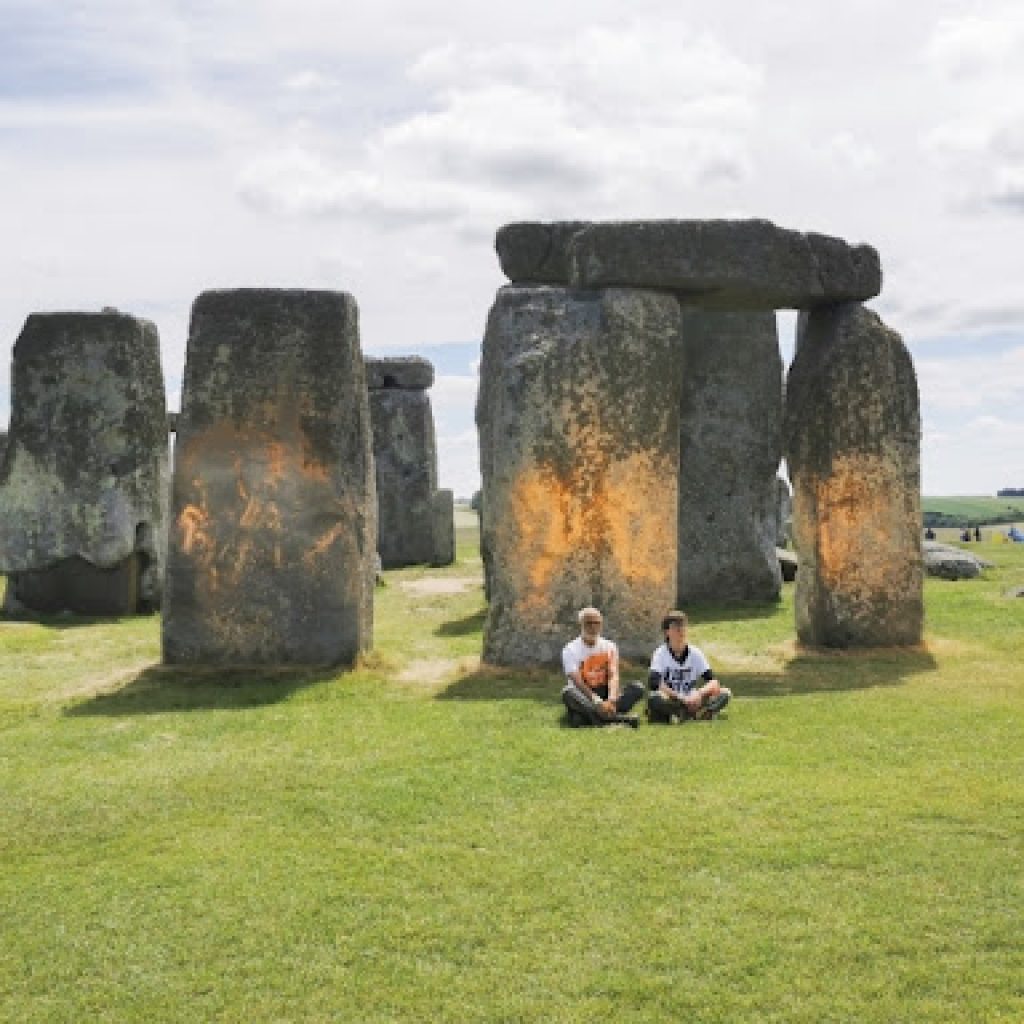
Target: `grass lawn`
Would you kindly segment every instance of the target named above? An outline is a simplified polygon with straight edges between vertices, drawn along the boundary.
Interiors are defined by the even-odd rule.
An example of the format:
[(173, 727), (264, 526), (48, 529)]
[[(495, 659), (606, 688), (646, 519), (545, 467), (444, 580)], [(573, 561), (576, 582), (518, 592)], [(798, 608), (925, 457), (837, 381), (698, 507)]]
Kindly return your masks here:
[(1005, 596), (1024, 581), (1024, 545), (984, 542), (970, 548), (997, 564), (982, 580), (926, 583), (927, 646), (918, 652), (803, 653), (794, 644), (791, 587), (778, 607), (692, 609), (692, 635), (737, 697), (720, 722), (627, 730), (571, 730), (561, 727), (558, 672), (516, 672), (479, 667), (483, 603), (474, 521), (459, 527), (459, 562), (445, 569), (389, 571), (377, 602), (376, 650), (354, 671), (216, 673), (160, 668), (157, 618), (97, 622), (68, 618), (39, 623), (0, 621), (0, 1020), (15, 1022), (148, 1022), (495, 1021), (1020, 1022), (1024, 1015), (1024, 599)]

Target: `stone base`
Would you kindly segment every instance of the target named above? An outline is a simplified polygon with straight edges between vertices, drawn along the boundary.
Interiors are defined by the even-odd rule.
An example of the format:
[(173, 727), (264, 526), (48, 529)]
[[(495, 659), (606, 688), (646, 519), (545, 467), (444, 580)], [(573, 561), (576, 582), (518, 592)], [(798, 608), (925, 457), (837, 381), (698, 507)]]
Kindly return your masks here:
[(111, 568), (100, 568), (77, 556), (63, 560), (48, 569), (9, 574), (5, 610), (25, 610), (42, 613), (69, 611), (82, 615), (105, 616), (129, 615), (145, 610), (140, 584), (141, 574), (140, 555), (134, 554)]

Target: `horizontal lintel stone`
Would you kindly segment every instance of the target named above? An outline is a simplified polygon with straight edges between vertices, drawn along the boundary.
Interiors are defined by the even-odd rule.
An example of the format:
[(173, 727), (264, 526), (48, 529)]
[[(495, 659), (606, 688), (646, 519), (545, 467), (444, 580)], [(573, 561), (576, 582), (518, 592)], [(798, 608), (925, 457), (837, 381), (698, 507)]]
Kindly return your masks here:
[(496, 246), (503, 271), (513, 281), (546, 281), (590, 289), (618, 286), (673, 291), (687, 304), (710, 310), (764, 310), (782, 308), (802, 309), (843, 301), (865, 301), (881, 292), (882, 277), (878, 252), (869, 245), (851, 245), (835, 237), (780, 228), (768, 220), (653, 220), (649, 221), (525, 223), (509, 224), (498, 231)]
[(365, 357), (365, 363), (367, 386), (369, 390), (399, 389), (410, 390), (427, 390), (434, 384), (435, 371), (432, 363), (424, 358), (417, 356), (403, 356), (401, 357)]

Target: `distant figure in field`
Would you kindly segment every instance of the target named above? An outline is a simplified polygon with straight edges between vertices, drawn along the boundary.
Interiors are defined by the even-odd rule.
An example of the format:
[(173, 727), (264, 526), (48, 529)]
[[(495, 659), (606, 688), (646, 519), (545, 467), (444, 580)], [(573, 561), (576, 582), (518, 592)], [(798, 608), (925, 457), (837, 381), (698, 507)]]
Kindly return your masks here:
[(1024, 542), (1024, 534), (1015, 526), (1011, 526), (1007, 533), (1007, 537), (1012, 541), (1020, 543), (1020, 542)]
[(970, 529), (966, 528), (962, 531), (960, 540), (963, 542), (970, 542), (971, 538)]
[(673, 723), (689, 720), (713, 718), (727, 705), (731, 697), (731, 691), (719, 684), (702, 650), (687, 643), (688, 621), (685, 612), (673, 610), (666, 615), (661, 624), (666, 642), (656, 649), (652, 657), (649, 674), (648, 717), (651, 722)]
[(974, 528), (974, 539), (979, 542), (982, 540), (982, 536), (979, 525)]
[(927, 527), (924, 534), (926, 540), (936, 540), (936, 533), (931, 527)]
[(617, 645), (601, 635), (603, 620), (601, 612), (593, 607), (585, 607), (578, 613), (581, 634), (563, 647), (562, 658), (566, 681), (562, 691), (562, 699), (568, 711), (570, 727), (625, 723), (636, 729), (639, 723), (637, 716), (627, 713), (643, 696), (643, 685), (638, 682), (630, 682), (622, 691), (619, 678), (619, 658)]

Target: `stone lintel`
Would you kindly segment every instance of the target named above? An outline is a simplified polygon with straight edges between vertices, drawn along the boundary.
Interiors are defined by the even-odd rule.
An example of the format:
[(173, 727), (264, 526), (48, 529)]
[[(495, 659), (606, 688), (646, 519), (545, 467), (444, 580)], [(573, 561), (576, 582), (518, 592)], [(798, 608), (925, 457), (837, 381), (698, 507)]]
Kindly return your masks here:
[(399, 357), (365, 357), (367, 386), (369, 390), (401, 389), (412, 390), (427, 390), (433, 385), (435, 374), (433, 365), (427, 359), (417, 356), (403, 356)]

